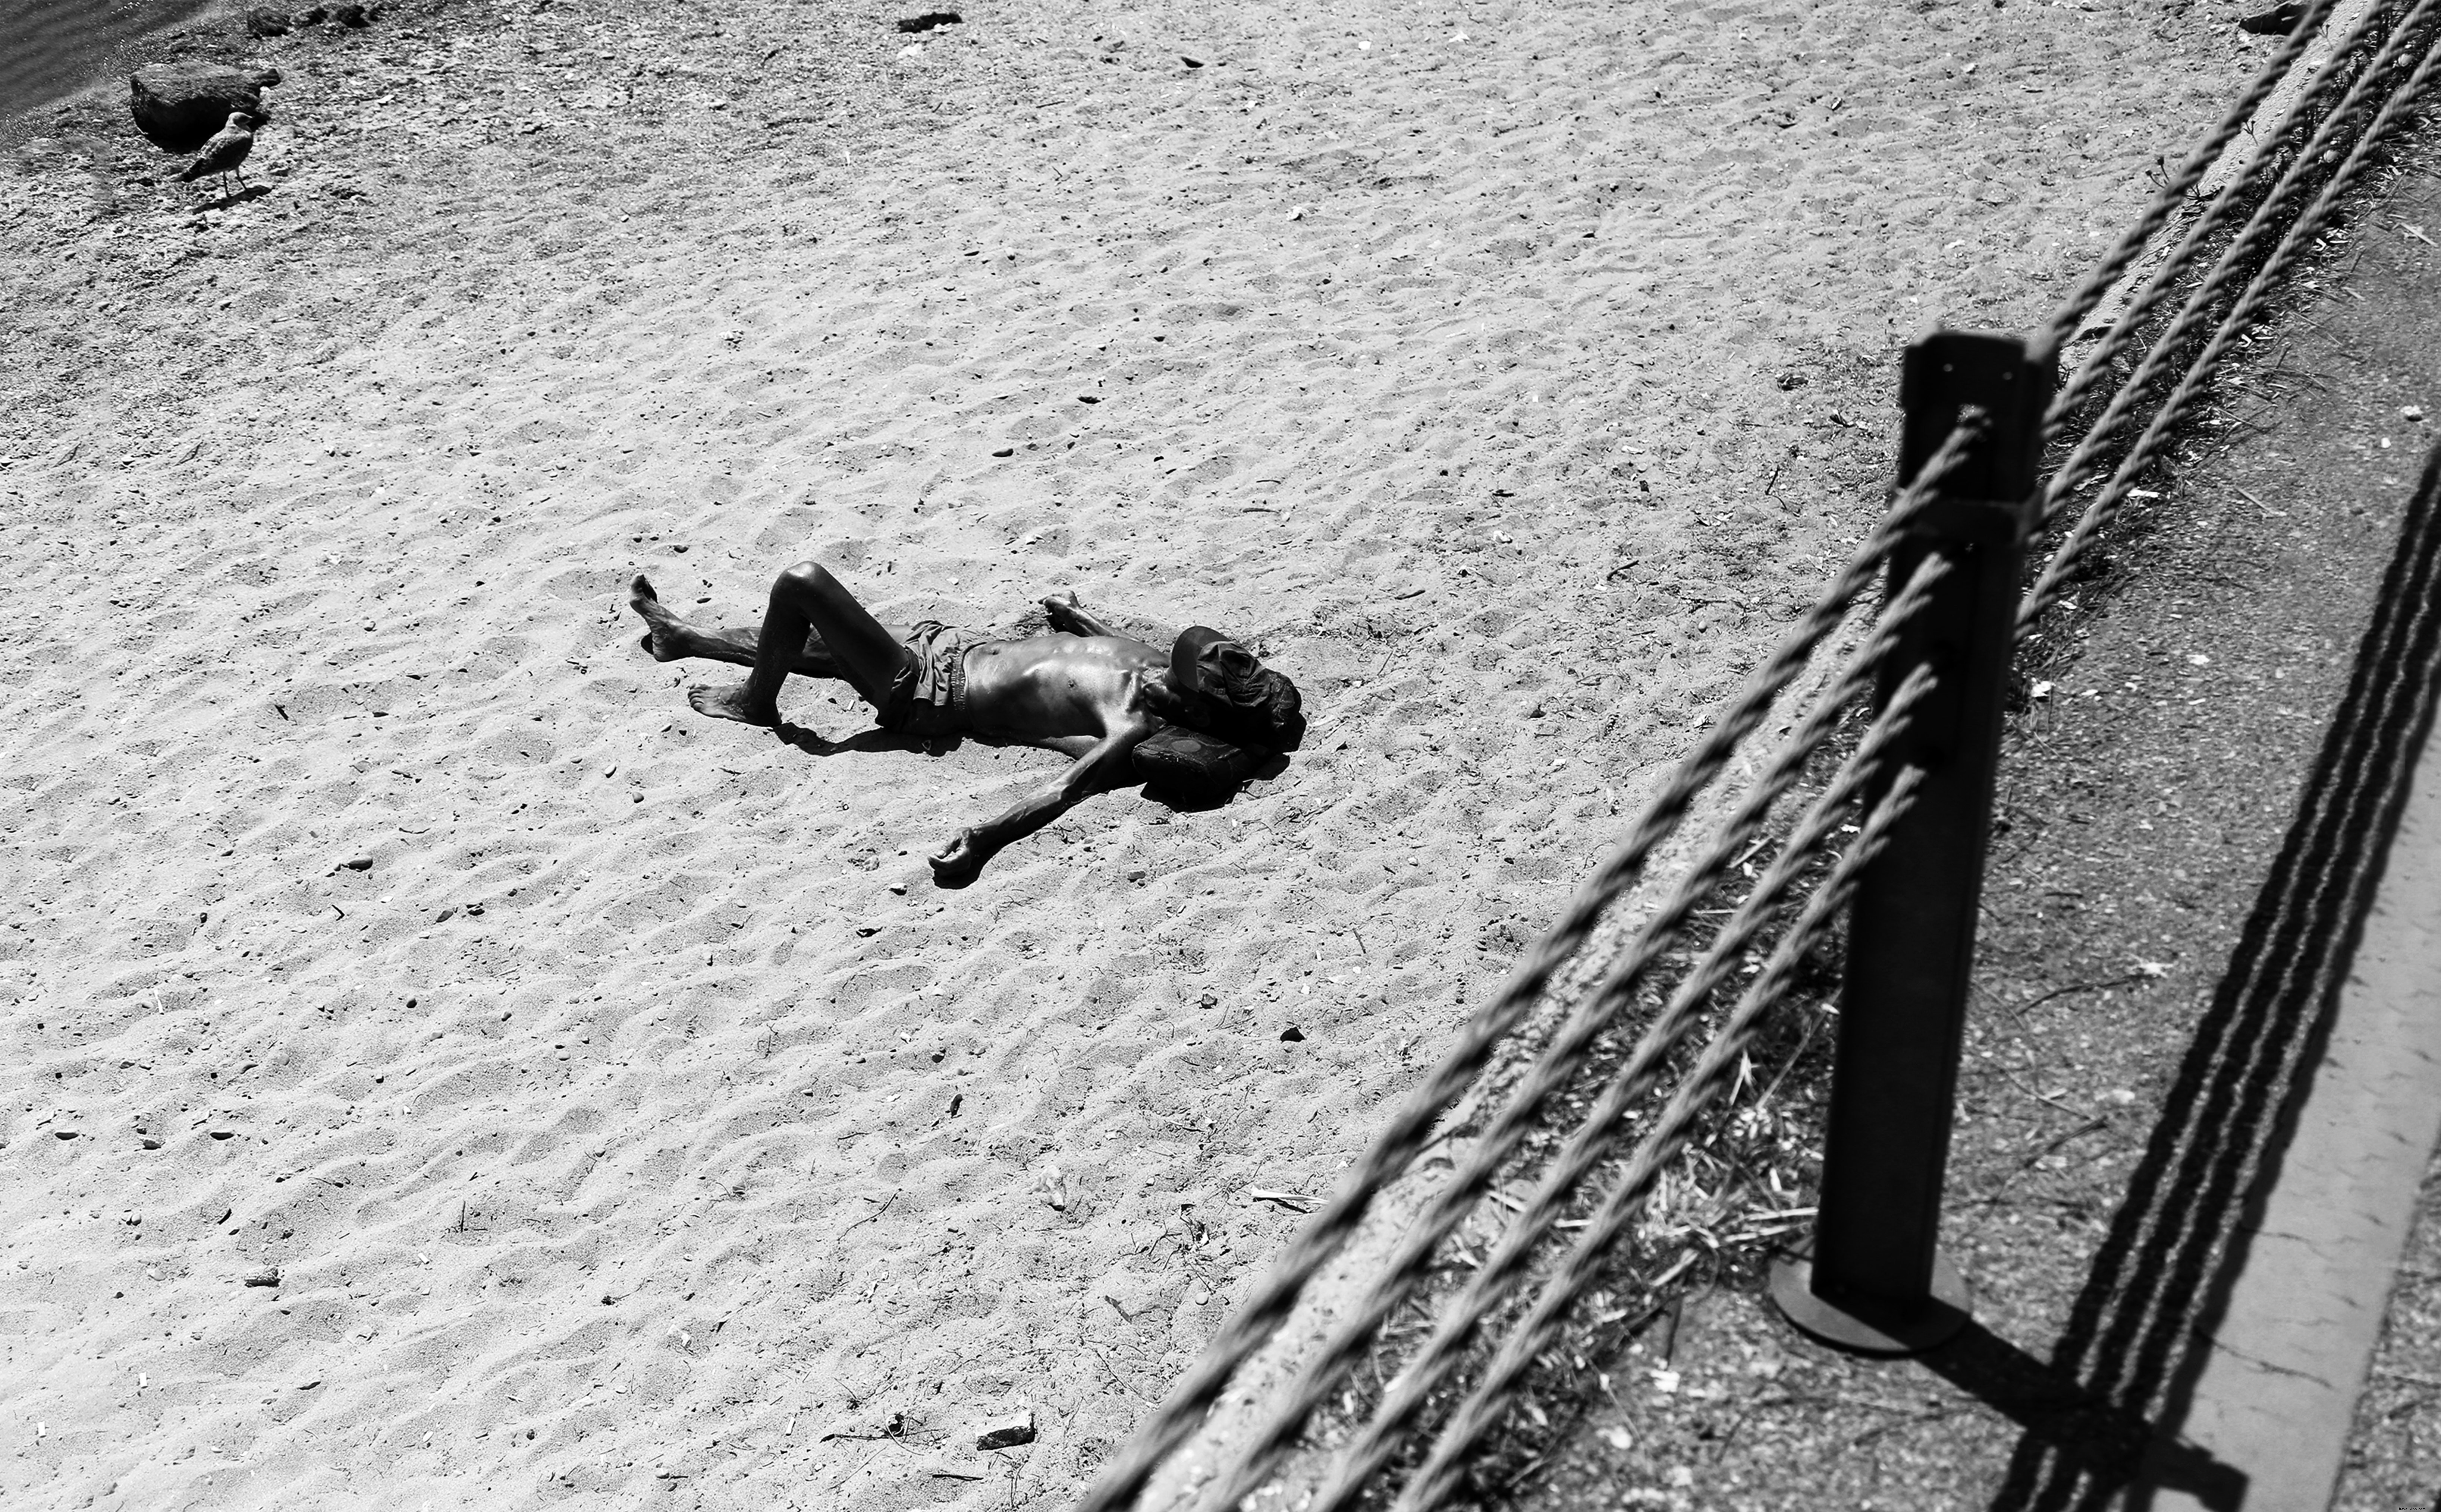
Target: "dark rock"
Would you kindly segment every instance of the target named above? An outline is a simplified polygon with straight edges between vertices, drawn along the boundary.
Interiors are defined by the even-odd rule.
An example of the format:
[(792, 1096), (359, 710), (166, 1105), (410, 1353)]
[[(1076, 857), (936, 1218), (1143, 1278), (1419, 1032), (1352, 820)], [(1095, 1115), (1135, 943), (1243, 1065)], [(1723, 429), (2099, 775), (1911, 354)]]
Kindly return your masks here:
[(978, 1449), (986, 1451), (1017, 1447), (1033, 1442), (1036, 1437), (1036, 1420), (1031, 1405), (1004, 1413), (976, 1426), (976, 1445)]
[(366, 7), (360, 4), (343, 4), (331, 8), (330, 20), (348, 27), (362, 28), (371, 25), (371, 16)]
[(2295, 0), (2287, 0), (2268, 9), (2240, 19), (2238, 25), (2242, 30), (2258, 35), (2286, 35), (2293, 31), (2305, 13), (2305, 7)]
[(140, 132), (168, 152), (192, 153), (225, 126), (231, 112), (244, 111), (262, 121), (271, 114), (262, 101), (261, 90), (280, 81), (277, 70), (243, 70), (211, 63), (170, 62), (148, 64), (131, 76), (131, 113)]
[(251, 9), (245, 13), (244, 24), (247, 34), (259, 40), (287, 35), (292, 28), (288, 19), (282, 12), (264, 7)]
[(321, 24), (329, 19), (330, 13), (326, 7), (316, 6), (297, 14), (295, 21), (296, 26), (300, 28)]
[(915, 33), (928, 31), (941, 26), (962, 24), (962, 15), (953, 11), (934, 11), (899, 19), (895, 25), (898, 31), (905, 33)]

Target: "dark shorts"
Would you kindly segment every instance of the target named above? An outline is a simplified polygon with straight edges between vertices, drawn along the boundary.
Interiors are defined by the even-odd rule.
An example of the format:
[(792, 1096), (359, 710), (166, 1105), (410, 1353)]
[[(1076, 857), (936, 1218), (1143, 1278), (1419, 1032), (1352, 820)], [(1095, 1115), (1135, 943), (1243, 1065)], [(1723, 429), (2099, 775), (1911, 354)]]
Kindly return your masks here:
[(964, 653), (976, 639), (966, 632), (927, 620), (914, 625), (903, 641), (911, 658), (895, 678), (877, 715), (880, 729), (925, 737), (957, 730), (965, 700)]

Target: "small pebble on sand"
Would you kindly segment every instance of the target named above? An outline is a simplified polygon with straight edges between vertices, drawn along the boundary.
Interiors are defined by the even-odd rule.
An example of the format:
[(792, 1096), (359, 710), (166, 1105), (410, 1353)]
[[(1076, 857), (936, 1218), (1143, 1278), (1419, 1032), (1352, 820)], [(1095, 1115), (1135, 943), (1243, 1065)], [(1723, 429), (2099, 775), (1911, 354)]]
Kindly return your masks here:
[(1033, 1442), (1037, 1434), (1033, 1409), (1027, 1407), (998, 1415), (978, 1426), (976, 1439), (977, 1449), (987, 1451), (1015, 1447)]

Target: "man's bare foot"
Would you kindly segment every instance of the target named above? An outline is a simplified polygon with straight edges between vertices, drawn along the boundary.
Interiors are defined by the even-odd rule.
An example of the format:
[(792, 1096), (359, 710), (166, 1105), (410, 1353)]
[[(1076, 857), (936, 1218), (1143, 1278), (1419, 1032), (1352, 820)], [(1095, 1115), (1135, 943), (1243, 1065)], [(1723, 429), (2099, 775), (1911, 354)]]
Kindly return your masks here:
[(646, 622), (648, 629), (641, 643), (659, 662), (679, 659), (688, 654), (685, 648), (688, 628), (681, 620), (663, 605), (647, 579), (639, 573), (631, 584), (631, 606)]
[(750, 696), (749, 684), (741, 683), (726, 688), (700, 686), (691, 688), (688, 693), (689, 703), (700, 713), (767, 728), (775, 728), (781, 723), (775, 700), (757, 700)]

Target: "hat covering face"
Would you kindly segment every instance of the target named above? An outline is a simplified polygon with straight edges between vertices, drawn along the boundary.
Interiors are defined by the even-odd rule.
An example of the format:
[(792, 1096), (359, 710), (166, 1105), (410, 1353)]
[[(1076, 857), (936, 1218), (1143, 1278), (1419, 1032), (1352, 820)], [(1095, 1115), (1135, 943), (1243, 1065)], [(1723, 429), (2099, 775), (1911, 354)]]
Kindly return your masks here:
[(1301, 742), (1305, 727), (1298, 692), (1286, 676), (1266, 667), (1240, 644), (1209, 626), (1193, 626), (1182, 633), (1174, 643), (1170, 659), (1170, 682), (1196, 708), (1197, 720), (1208, 732), (1238, 745), (1271, 750), (1293, 749)]

